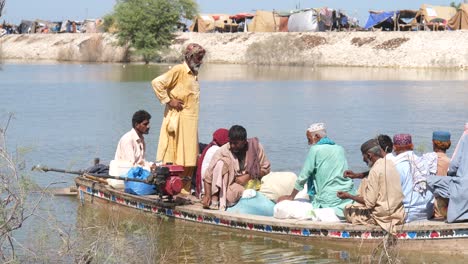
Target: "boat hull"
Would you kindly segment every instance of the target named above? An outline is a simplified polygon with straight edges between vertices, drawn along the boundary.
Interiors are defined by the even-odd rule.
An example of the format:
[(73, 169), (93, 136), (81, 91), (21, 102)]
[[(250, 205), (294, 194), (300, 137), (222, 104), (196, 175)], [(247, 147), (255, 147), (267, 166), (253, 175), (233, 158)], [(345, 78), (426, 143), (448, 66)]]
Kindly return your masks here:
[[(82, 203), (97, 201), (111, 203), (150, 213), (193, 222), (213, 225), (250, 232), (259, 232), (266, 233), (271, 235), (310, 240), (331, 241), (336, 244), (353, 246), (379, 244), (385, 239), (386, 233), (377, 226), (354, 225), (347, 223), (325, 223), (310, 221), (290, 219), (278, 219), (271, 217), (239, 214), (235, 214), (223, 211), (203, 209), (200, 203), (184, 205), (181, 201), (169, 202), (161, 200), (158, 196), (138, 196), (125, 193), (121, 190), (116, 190), (104, 184), (82, 177), (77, 177), (75, 181), (78, 189), (79, 198)], [(468, 250), (465, 245), (468, 241), (468, 223), (457, 223), (449, 224), (439, 221), (421, 221), (406, 224), (398, 227), (399, 232), (396, 238), (398, 247), (405, 250), (429, 250), (443, 253), (468, 255)]]

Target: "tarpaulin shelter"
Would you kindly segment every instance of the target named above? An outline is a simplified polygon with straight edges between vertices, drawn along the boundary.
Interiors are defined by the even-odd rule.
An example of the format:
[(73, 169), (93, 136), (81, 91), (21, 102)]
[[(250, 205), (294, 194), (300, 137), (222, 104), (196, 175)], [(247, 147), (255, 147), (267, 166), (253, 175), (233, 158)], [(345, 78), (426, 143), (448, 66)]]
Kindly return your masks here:
[(292, 13), (292, 11), (275, 11), (275, 12), (279, 17), (279, 26), (278, 31), (281, 32), (288, 32), (288, 24), (289, 18)]
[(251, 32), (278, 32), (279, 30), (280, 20), (280, 16), (274, 12), (271, 11), (267, 11), (257, 10), (255, 16), (252, 21), (248, 26), (248, 31)]
[(306, 10), (302, 10), (298, 12), (291, 14), (288, 21), (288, 31), (291, 32), (315, 32), (319, 30), (318, 25), (318, 14), (316, 10), (312, 9), (308, 9)]
[(364, 28), (366, 29), (375, 28), (381, 28), (389, 30), (407, 30), (411, 27), (404, 27), (410, 22), (414, 19), (418, 11), (412, 10), (398, 10), (396, 11), (369, 11), (369, 17)]
[(190, 31), (195, 32), (199, 32), (203, 33), (208, 32), (213, 32), (215, 29), (215, 21), (213, 17), (209, 15), (198, 15), (194, 20), (192, 24), (189, 29)]
[(459, 9), (455, 15), (448, 21), (448, 27), (452, 29), (453, 30), (464, 29), (468, 29), (468, 4), (466, 4), (462, 3)]
[(190, 31), (194, 32), (198, 32), (202, 33), (207, 32), (221, 31), (221, 32), (225, 31), (226, 26), (237, 27), (237, 24), (233, 23), (229, 15), (225, 14), (203, 14), (205, 15), (200, 15), (195, 18), (193, 23), (190, 27)]
[(447, 22), (458, 12), (454, 7), (446, 6), (435, 6), (431, 5), (423, 4), (420, 8), (413, 21), (412, 20), (412, 24), (421, 25), (426, 25), (429, 29), (436, 30), (445, 29)]
[[(240, 13), (233, 15), (232, 15), (228, 17), (232, 20), (232, 24), (230, 25), (237, 24), (237, 30), (235, 31), (242, 32), (247, 32), (247, 21), (248, 19), (252, 19), (255, 15), (254, 14), (246, 13)], [(230, 28), (230, 32), (233, 32), (232, 29), (233, 28)]]
[(103, 31), (102, 27), (100, 27), (102, 24), (102, 20), (100, 19), (85, 19), (81, 27), (81, 32), (84, 33), (94, 33), (101, 32)]
[(394, 17), (396, 20), (396, 15), (398, 11), (387, 11), (389, 12), (381, 11), (369, 11), (369, 17), (364, 28), (369, 29), (375, 27), (385, 27), (386, 24), (391, 25), (395, 24), (394, 23)]
[(20, 34), (22, 34), (35, 33), (36, 23), (33, 21), (26, 20), (22, 20), (19, 26), (18, 25), (18, 30)]

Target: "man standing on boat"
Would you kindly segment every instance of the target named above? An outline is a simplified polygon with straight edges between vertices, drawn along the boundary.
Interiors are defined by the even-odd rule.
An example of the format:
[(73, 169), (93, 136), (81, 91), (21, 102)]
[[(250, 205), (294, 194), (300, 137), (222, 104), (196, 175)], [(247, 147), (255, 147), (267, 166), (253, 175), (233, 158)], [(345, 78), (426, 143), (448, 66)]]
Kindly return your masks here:
[(395, 233), (395, 225), (404, 223), (405, 215), (403, 204), (403, 195), (401, 187), (399, 183), (399, 173), (391, 159), (385, 158), (387, 153), (383, 151), (377, 139), (372, 139), (362, 144), (361, 149), (363, 160), (371, 168), (367, 178), (362, 179), (358, 192), (356, 196), (344, 191), (338, 191), (336, 195), (341, 199), (345, 200), (349, 199), (355, 201), (354, 204), (346, 206), (344, 212), (347, 221), (354, 224), (371, 224), (378, 225), (388, 232)]
[(147, 111), (143, 110), (139, 110), (133, 114), (132, 121), (132, 129), (121, 137), (117, 147), (114, 160), (120, 163), (124, 163), (130, 166), (137, 166), (146, 167), (148, 170), (154, 163), (145, 160), (145, 153), (146, 147), (144, 139), (144, 135), (148, 134), (150, 127), (150, 123), (151, 115)]
[(306, 135), (308, 142), (311, 146), (303, 168), (296, 181), (295, 188), (290, 195), (283, 196), (278, 199), (278, 202), (285, 200), (292, 200), (298, 192), (304, 189), (304, 184), (307, 183), (308, 193), (312, 202), (313, 208), (333, 208), (337, 216), (343, 218), (343, 210), (345, 205), (352, 201), (339, 199), (336, 195), (337, 191), (341, 190), (352, 192), (354, 184), (352, 180), (343, 176), (344, 171), (347, 169), (347, 163), (343, 147), (338, 145), (327, 136), (325, 123), (314, 123), (306, 130)]
[(247, 133), (245, 128), (238, 125), (233, 125), (229, 130), (229, 143), (222, 146), (215, 153), (205, 173), (204, 182), (204, 186), (205, 194), (203, 198), (203, 207), (208, 208), (224, 210), (228, 207), (235, 205), (241, 197), (246, 185), (251, 181), (259, 181), (262, 177), (270, 172), (270, 163), (265, 154), (262, 146), (256, 137), (247, 139)]
[[(182, 176), (187, 176), (191, 177), (194, 173), (197, 162), (198, 152), (198, 134), (199, 100), (200, 90), (198, 80), (198, 72), (206, 52), (202, 46), (194, 43), (189, 43), (184, 52), (184, 63), (175, 66), (170, 70), (152, 81), (152, 87), (157, 97), (161, 103), (165, 105), (165, 109), (164, 116), (161, 127), (156, 160), (184, 166), (185, 170)], [(190, 193), (191, 182), (189, 180), (184, 187), (185, 193)]]

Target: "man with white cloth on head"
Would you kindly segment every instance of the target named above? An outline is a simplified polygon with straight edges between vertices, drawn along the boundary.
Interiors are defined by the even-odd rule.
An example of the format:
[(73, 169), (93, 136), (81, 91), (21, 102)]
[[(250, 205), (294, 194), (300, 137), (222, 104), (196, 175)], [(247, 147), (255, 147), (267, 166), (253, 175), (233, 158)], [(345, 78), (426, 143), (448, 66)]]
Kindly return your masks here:
[(297, 193), (304, 189), (304, 184), (307, 183), (307, 187), (311, 202), (314, 209), (321, 208), (333, 208), (337, 216), (343, 218), (343, 209), (347, 204), (351, 203), (351, 200), (342, 200), (335, 195), (340, 190), (348, 192), (353, 192), (353, 180), (343, 177), (343, 173), (348, 167), (344, 149), (333, 141), (327, 136), (326, 127), (324, 123), (314, 123), (306, 131), (306, 135), (308, 142), (311, 146), (302, 170), (297, 179), (295, 184), (295, 188), (290, 195), (286, 195), (279, 198), (278, 202), (285, 200), (293, 200)]

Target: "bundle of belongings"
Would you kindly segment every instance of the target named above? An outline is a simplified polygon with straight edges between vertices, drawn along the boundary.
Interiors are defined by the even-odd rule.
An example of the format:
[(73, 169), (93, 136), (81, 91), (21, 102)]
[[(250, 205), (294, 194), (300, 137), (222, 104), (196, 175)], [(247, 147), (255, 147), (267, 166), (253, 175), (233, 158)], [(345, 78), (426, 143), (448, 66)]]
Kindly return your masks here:
[(297, 176), (292, 172), (272, 172), (261, 178), (261, 185), (259, 190), (247, 189), (243, 192), (242, 198), (233, 206), (226, 208), (228, 212), (234, 213), (267, 216), (272, 216), (281, 219), (297, 219), (330, 222), (340, 222), (339, 218), (335, 215), (334, 210), (330, 208), (312, 208), (306, 188), (297, 194), (294, 201), (284, 201), (277, 203), (278, 198), (285, 195), (289, 195), (293, 191)]

